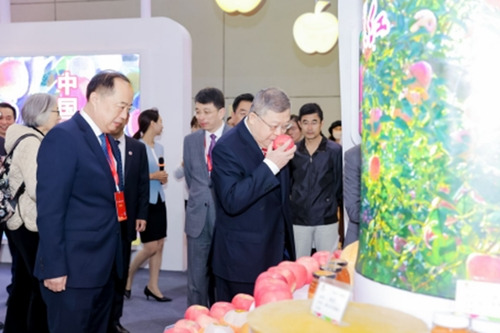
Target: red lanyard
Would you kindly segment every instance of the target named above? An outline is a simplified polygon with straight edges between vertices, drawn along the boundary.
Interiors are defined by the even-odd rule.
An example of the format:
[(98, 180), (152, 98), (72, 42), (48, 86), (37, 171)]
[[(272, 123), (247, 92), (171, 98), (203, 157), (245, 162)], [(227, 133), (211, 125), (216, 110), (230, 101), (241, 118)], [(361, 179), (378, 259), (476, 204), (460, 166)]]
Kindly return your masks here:
[(117, 191), (119, 191), (119, 177), (113, 155), (109, 141), (108, 137), (109, 136), (105, 135), (106, 141), (106, 145), (108, 154), (107, 159), (116, 185)]

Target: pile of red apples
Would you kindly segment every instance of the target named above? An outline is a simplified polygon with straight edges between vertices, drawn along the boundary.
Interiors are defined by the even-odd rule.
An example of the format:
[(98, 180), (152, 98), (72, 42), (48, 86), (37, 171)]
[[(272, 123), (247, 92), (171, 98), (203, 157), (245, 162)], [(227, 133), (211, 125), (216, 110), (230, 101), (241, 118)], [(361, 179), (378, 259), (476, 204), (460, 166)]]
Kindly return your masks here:
[(183, 319), (178, 320), (173, 327), (167, 328), (163, 333), (241, 333), (248, 332), (247, 315), (254, 307), (258, 307), (271, 302), (293, 299), (294, 291), (307, 285), (311, 282), (314, 271), (318, 270), (332, 258), (340, 258), (341, 251), (337, 250), (332, 253), (328, 251), (317, 251), (310, 257), (302, 257), (294, 261), (284, 261), (262, 273), (255, 280), (254, 296), (242, 293), (235, 295), (231, 302), (215, 302), (210, 309), (201, 305), (193, 305), (187, 308)]

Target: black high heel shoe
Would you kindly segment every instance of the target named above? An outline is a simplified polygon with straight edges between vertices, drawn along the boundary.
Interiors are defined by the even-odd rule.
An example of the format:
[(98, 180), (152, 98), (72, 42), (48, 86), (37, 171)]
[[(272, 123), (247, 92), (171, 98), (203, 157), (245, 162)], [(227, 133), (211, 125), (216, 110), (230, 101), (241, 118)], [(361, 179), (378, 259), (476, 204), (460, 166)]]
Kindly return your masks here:
[(128, 299), (130, 299), (131, 295), (131, 290), (129, 290), (125, 289), (124, 292), (124, 296)]
[(150, 296), (154, 298), (156, 301), (161, 302), (168, 302), (172, 301), (172, 299), (164, 296), (163, 297), (159, 297), (155, 295), (151, 292), (147, 286), (145, 286), (144, 291), (144, 293), (148, 300)]

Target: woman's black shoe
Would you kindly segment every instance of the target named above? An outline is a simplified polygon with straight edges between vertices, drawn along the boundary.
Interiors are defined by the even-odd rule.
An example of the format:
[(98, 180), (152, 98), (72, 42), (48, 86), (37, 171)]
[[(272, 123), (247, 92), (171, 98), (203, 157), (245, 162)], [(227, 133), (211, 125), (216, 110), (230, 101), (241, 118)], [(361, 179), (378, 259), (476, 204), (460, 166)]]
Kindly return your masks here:
[(131, 295), (131, 290), (125, 290), (124, 292), (124, 296), (128, 299), (130, 299)]
[(155, 295), (151, 292), (147, 286), (145, 286), (144, 293), (148, 300), (149, 300), (150, 295), (152, 297), (157, 301), (160, 302), (168, 302), (172, 301), (172, 299), (164, 296), (165, 297), (159, 297)]

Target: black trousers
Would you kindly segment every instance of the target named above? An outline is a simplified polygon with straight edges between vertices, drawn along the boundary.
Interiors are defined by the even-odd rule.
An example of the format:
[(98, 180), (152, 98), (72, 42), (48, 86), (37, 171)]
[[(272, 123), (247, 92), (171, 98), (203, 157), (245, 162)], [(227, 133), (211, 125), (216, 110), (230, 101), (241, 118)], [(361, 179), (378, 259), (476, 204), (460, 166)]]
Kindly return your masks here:
[(230, 281), (222, 278), (218, 276), (215, 276), (215, 280), (216, 298), (217, 301), (222, 301), (231, 302), (234, 296), (239, 293), (245, 293), (253, 296), (254, 287), (254, 283), (246, 283)]
[(6, 315), (4, 332), (9, 333), (35, 332), (39, 333), (48, 332), (46, 306), (41, 297), (39, 281), (33, 275), (39, 240), (39, 236), (37, 232), (30, 231), (23, 225), (16, 230), (9, 230), (10, 238), (18, 254), (18, 261), (15, 267), (15, 271), (12, 291), (10, 297)]

